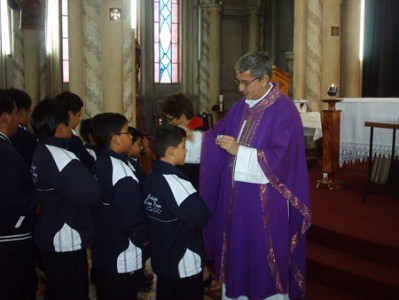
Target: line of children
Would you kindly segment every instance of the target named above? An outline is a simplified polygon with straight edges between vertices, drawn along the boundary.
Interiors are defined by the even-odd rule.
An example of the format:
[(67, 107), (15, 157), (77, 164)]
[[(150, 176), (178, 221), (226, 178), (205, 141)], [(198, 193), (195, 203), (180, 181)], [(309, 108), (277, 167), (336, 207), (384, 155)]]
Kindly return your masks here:
[[(184, 174), (175, 167), (183, 164), (186, 153), (185, 147), (185, 131), (175, 126), (165, 126), (158, 129), (153, 141), (155, 152), (160, 158), (148, 180), (137, 159), (143, 153), (144, 135), (129, 125), (124, 115), (113, 113), (104, 113), (82, 122), (82, 137), (86, 129), (95, 140), (96, 156), (88, 160), (82, 154), (83, 144), (73, 132), (79, 121), (83, 102), (77, 95), (65, 91), (54, 99), (41, 101), (34, 109), (31, 119), (32, 128), (39, 141), (32, 160), (31, 177), (40, 199), (39, 208), (34, 229), (34, 241), (39, 249), (46, 277), (46, 299), (88, 299), (88, 279), (87, 248), (92, 246), (93, 273), (99, 299), (137, 299), (138, 288), (143, 286), (143, 278), (151, 282), (152, 278), (143, 277), (143, 265), (149, 254), (149, 236), (152, 257), (158, 273), (157, 299), (203, 299), (202, 270), (204, 263), (204, 252), (200, 230), (206, 224), (209, 213), (201, 198)], [(26, 195), (26, 199), (30, 199), (30, 215), (27, 211), (20, 223), (31, 225), (36, 204), (33, 198), (35, 192), (30, 181), (32, 195)], [(19, 122), (25, 126), (30, 110), (30, 101), (21, 105)], [(162, 213), (151, 211), (151, 203), (158, 196)], [(31, 264), (26, 264), (25, 269), (34, 270), (35, 257), (24, 254)], [(2, 230), (0, 236), (0, 259), (5, 245)], [(144, 182), (146, 182), (145, 205), (141, 194)], [(35, 279), (33, 275), (30, 295), (34, 295)], [(158, 222), (163, 218), (171, 222)], [(147, 225), (151, 224), (150, 237)], [(10, 275), (4, 277), (13, 280)], [(27, 284), (21, 281), (21, 287)]]

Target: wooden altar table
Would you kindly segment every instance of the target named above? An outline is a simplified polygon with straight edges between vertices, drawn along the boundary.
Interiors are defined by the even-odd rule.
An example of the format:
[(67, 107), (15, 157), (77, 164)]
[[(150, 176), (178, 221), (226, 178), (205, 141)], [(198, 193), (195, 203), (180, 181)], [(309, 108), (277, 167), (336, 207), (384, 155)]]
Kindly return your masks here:
[(399, 127), (399, 121), (387, 122), (375, 122), (365, 121), (365, 127), (370, 127), (370, 144), (369, 148), (368, 167), (368, 176), (367, 181), (366, 190), (363, 194), (363, 203), (365, 203), (366, 196), (369, 194), (376, 193), (385, 192), (390, 193), (395, 196), (395, 189), (393, 181), (392, 182), (393, 178), (388, 178), (388, 182), (390, 185), (390, 189), (382, 191), (371, 191), (371, 177), (373, 161), (373, 146), (374, 132), (374, 128), (391, 129), (392, 131), (391, 157), (390, 164), (390, 168), (394, 167), (393, 166), (393, 159), (395, 156), (396, 131)]

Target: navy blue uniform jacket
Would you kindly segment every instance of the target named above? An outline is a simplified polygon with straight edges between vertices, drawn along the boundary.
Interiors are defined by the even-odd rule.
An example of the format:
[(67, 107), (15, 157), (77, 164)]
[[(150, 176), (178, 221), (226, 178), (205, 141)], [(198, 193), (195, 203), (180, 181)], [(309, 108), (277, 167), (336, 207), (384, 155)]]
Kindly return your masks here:
[(32, 238), (32, 229), (35, 211), (37, 206), (37, 202), (35, 196), (35, 190), (31, 181), (29, 170), (24, 160), (12, 145), (6, 136), (0, 133), (0, 243), (13, 242)]
[(133, 171), (133, 166), (129, 163), (126, 155), (116, 153), (110, 149), (104, 148), (94, 164), (93, 171), (102, 189), (102, 194), (101, 203), (97, 205), (95, 212), (96, 238), (92, 248), (93, 264), (96, 268), (113, 273), (130, 273), (143, 268), (145, 250), (143, 245), (147, 240), (147, 222), (140, 192), (138, 180)]
[(150, 248), (151, 260), (154, 271), (157, 275), (163, 278), (174, 279), (190, 277), (201, 272), (205, 262), (205, 252), (203, 243), (201, 230), (207, 223), (209, 216), (209, 211), (206, 205), (186, 176), (176, 167), (163, 161), (159, 161), (154, 164), (152, 172), (148, 174), (144, 184), (143, 191), (144, 203), (150, 222)]
[(13, 145), (16, 149), (17, 151), (27, 163), (28, 168), (31, 168), (30, 167), (35, 149), (37, 144), (37, 141), (35, 137), (28, 131), (26, 129), (23, 125), (20, 124), (18, 128), (17, 134), (11, 137), (10, 139)]
[(99, 186), (92, 174), (79, 160), (73, 153), (65, 149), (68, 145), (69, 139), (51, 137), (40, 140), (34, 155), (31, 168), (32, 178), (39, 196), (41, 207), (34, 230), (34, 239), (39, 249), (51, 252), (68, 252), (83, 249), (92, 243), (94, 238), (94, 228), (92, 212), (94, 205), (98, 203), (101, 191)]

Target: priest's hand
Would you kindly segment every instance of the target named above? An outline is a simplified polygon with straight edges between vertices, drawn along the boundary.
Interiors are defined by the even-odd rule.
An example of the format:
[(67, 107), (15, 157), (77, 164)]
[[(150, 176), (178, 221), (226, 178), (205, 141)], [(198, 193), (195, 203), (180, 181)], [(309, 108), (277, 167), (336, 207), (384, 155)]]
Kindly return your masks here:
[(238, 152), (239, 145), (234, 137), (225, 135), (221, 135), (216, 138), (215, 143), (221, 147), (219, 148), (221, 148), (225, 150), (230, 154), (236, 156)]

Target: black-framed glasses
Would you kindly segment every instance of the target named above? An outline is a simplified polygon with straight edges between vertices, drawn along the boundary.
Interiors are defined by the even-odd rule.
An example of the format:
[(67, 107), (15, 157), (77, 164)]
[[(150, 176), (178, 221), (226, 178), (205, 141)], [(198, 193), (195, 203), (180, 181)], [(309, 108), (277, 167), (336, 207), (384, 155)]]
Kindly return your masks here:
[(129, 131), (125, 132), (114, 133), (116, 134), (114, 135), (120, 135), (127, 134), (131, 135), (133, 134)]
[(253, 80), (249, 81), (241, 81), (237, 79), (234, 79), (234, 81), (237, 86), (241, 84), (245, 85), (243, 86), (247, 86), (249, 85), (253, 82), (259, 78), (255, 77)]
[(177, 118), (173, 116), (164, 115), (165, 118), (167, 122), (169, 122)]

